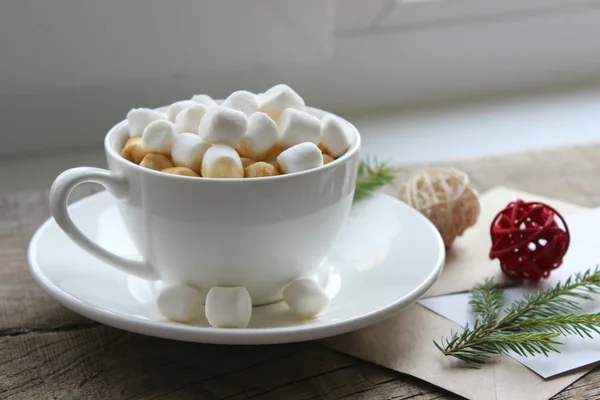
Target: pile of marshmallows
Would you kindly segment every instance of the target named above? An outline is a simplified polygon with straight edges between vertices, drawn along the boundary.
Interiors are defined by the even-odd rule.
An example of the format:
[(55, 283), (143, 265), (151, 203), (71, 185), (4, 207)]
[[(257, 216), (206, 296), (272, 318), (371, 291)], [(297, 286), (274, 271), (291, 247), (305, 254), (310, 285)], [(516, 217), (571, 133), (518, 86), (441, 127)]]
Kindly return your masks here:
[[(248, 328), (252, 313), (252, 302), (248, 291), (243, 287), (212, 287), (207, 294), (205, 302), (205, 315), (210, 325), (219, 328)], [(201, 292), (191, 286), (176, 284), (163, 288), (157, 299), (157, 306), (160, 312), (167, 318), (173, 321), (187, 323), (198, 317), (201, 312), (203, 299)], [(329, 305), (329, 297), (315, 280), (305, 278), (292, 281), (283, 291), (283, 298), (293, 313), (301, 319), (307, 319), (314, 318)]]
[(351, 139), (342, 121), (334, 115), (329, 114), (320, 119), (306, 112), (304, 100), (287, 85), (279, 84), (258, 95), (247, 91), (235, 91), (219, 105), (207, 95), (194, 95), (191, 100), (178, 101), (170, 105), (166, 114), (147, 108), (136, 108), (129, 111), (127, 117), (130, 138), (126, 143), (121, 154), (126, 159), (147, 168), (173, 174), (197, 177), (224, 178), (262, 177), (293, 173), (320, 167), (343, 155), (349, 148)]

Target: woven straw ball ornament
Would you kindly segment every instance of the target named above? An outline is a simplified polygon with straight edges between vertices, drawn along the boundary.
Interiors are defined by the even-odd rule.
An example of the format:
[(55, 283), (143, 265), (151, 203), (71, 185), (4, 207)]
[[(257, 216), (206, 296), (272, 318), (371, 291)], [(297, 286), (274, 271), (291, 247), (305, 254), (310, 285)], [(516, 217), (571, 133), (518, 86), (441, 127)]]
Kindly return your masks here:
[(480, 213), (480, 206), (476, 191), (469, 185), (469, 178), (467, 174), (454, 168), (439, 168), (419, 171), (411, 175), (402, 185), (399, 196), (401, 200), (422, 213), (436, 226), (442, 237), (446, 247), (451, 246), (455, 239), (476, 223)]

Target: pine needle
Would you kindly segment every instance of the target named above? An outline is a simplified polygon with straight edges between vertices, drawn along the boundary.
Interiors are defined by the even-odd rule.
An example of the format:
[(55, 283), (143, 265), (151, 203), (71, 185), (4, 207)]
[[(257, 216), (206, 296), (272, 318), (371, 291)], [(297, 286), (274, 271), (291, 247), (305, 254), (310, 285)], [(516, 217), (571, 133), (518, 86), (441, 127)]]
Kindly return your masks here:
[(359, 201), (369, 196), (378, 189), (393, 181), (395, 177), (396, 170), (389, 166), (389, 163), (385, 162), (380, 162), (375, 159), (371, 159), (368, 157), (360, 161), (358, 168), (354, 198), (354, 201)]
[(500, 312), (505, 304), (504, 294), (497, 284), (494, 284), (492, 280), (488, 279), (484, 284), (478, 284), (473, 287), (472, 291), (472, 295), (469, 303), (473, 311), (483, 323), (495, 323), (497, 320)]
[(434, 345), (445, 355), (464, 361), (468, 366), (479, 367), (493, 355), (512, 352), (525, 357), (560, 352), (559, 347), (565, 344), (556, 339), (560, 336), (571, 335), (592, 338), (594, 333), (600, 334), (600, 313), (590, 314), (573, 314), (581, 309), (579, 302), (583, 300), (591, 300), (594, 294), (600, 294), (600, 267), (576, 274), (565, 281), (547, 290), (539, 290), (536, 294), (527, 296), (504, 309), (504, 294), (491, 279), (473, 287), (469, 304), (477, 317), (475, 324), (471, 329), (468, 325), (462, 333), (450, 332), (450, 338), (442, 338), (440, 343), (434, 341)]

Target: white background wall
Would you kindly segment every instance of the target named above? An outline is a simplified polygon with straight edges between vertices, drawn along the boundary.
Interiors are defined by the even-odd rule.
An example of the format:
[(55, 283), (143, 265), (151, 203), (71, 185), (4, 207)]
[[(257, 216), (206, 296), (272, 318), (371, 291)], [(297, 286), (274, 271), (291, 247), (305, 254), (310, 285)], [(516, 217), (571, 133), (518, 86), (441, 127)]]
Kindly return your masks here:
[(0, 157), (5, 160), (98, 147), (107, 129), (122, 118), (128, 109), (135, 106), (155, 107), (202, 92), (218, 97), (241, 88), (259, 92), (276, 83), (285, 82), (296, 88), (310, 104), (347, 114), (488, 94), (582, 82), (600, 82), (600, 58), (597, 53), (600, 36), (600, 0), (517, 0), (492, 1), (470, 0), (408, 1), (384, 0), (220, 0), (204, 1), (182, 0), (163, 1), (155, 0), (7, 0), (0, 3)]

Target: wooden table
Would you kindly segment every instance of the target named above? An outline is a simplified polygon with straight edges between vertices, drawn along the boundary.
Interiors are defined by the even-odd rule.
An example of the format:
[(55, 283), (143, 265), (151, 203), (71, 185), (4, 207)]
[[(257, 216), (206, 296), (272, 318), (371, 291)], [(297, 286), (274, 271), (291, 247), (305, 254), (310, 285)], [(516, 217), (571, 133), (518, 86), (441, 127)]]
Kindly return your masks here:
[[(152, 338), (107, 327), (70, 312), (45, 294), (34, 282), (27, 268), (26, 250), (32, 234), (49, 215), (46, 191), (0, 195), (0, 399), (333, 399), (455, 399), (459, 397), (424, 382), (333, 351), (314, 342), (265, 346), (226, 346), (195, 344)], [(587, 206), (600, 206), (600, 145), (594, 145), (541, 151), (452, 163), (469, 173), (476, 187), (482, 191), (500, 184)], [(600, 398), (600, 369), (596, 369), (557, 395), (556, 399)], [(87, 188), (76, 193), (80, 197), (89, 194), (94, 188)], [(410, 170), (415, 166), (403, 169), (400, 179)]]

